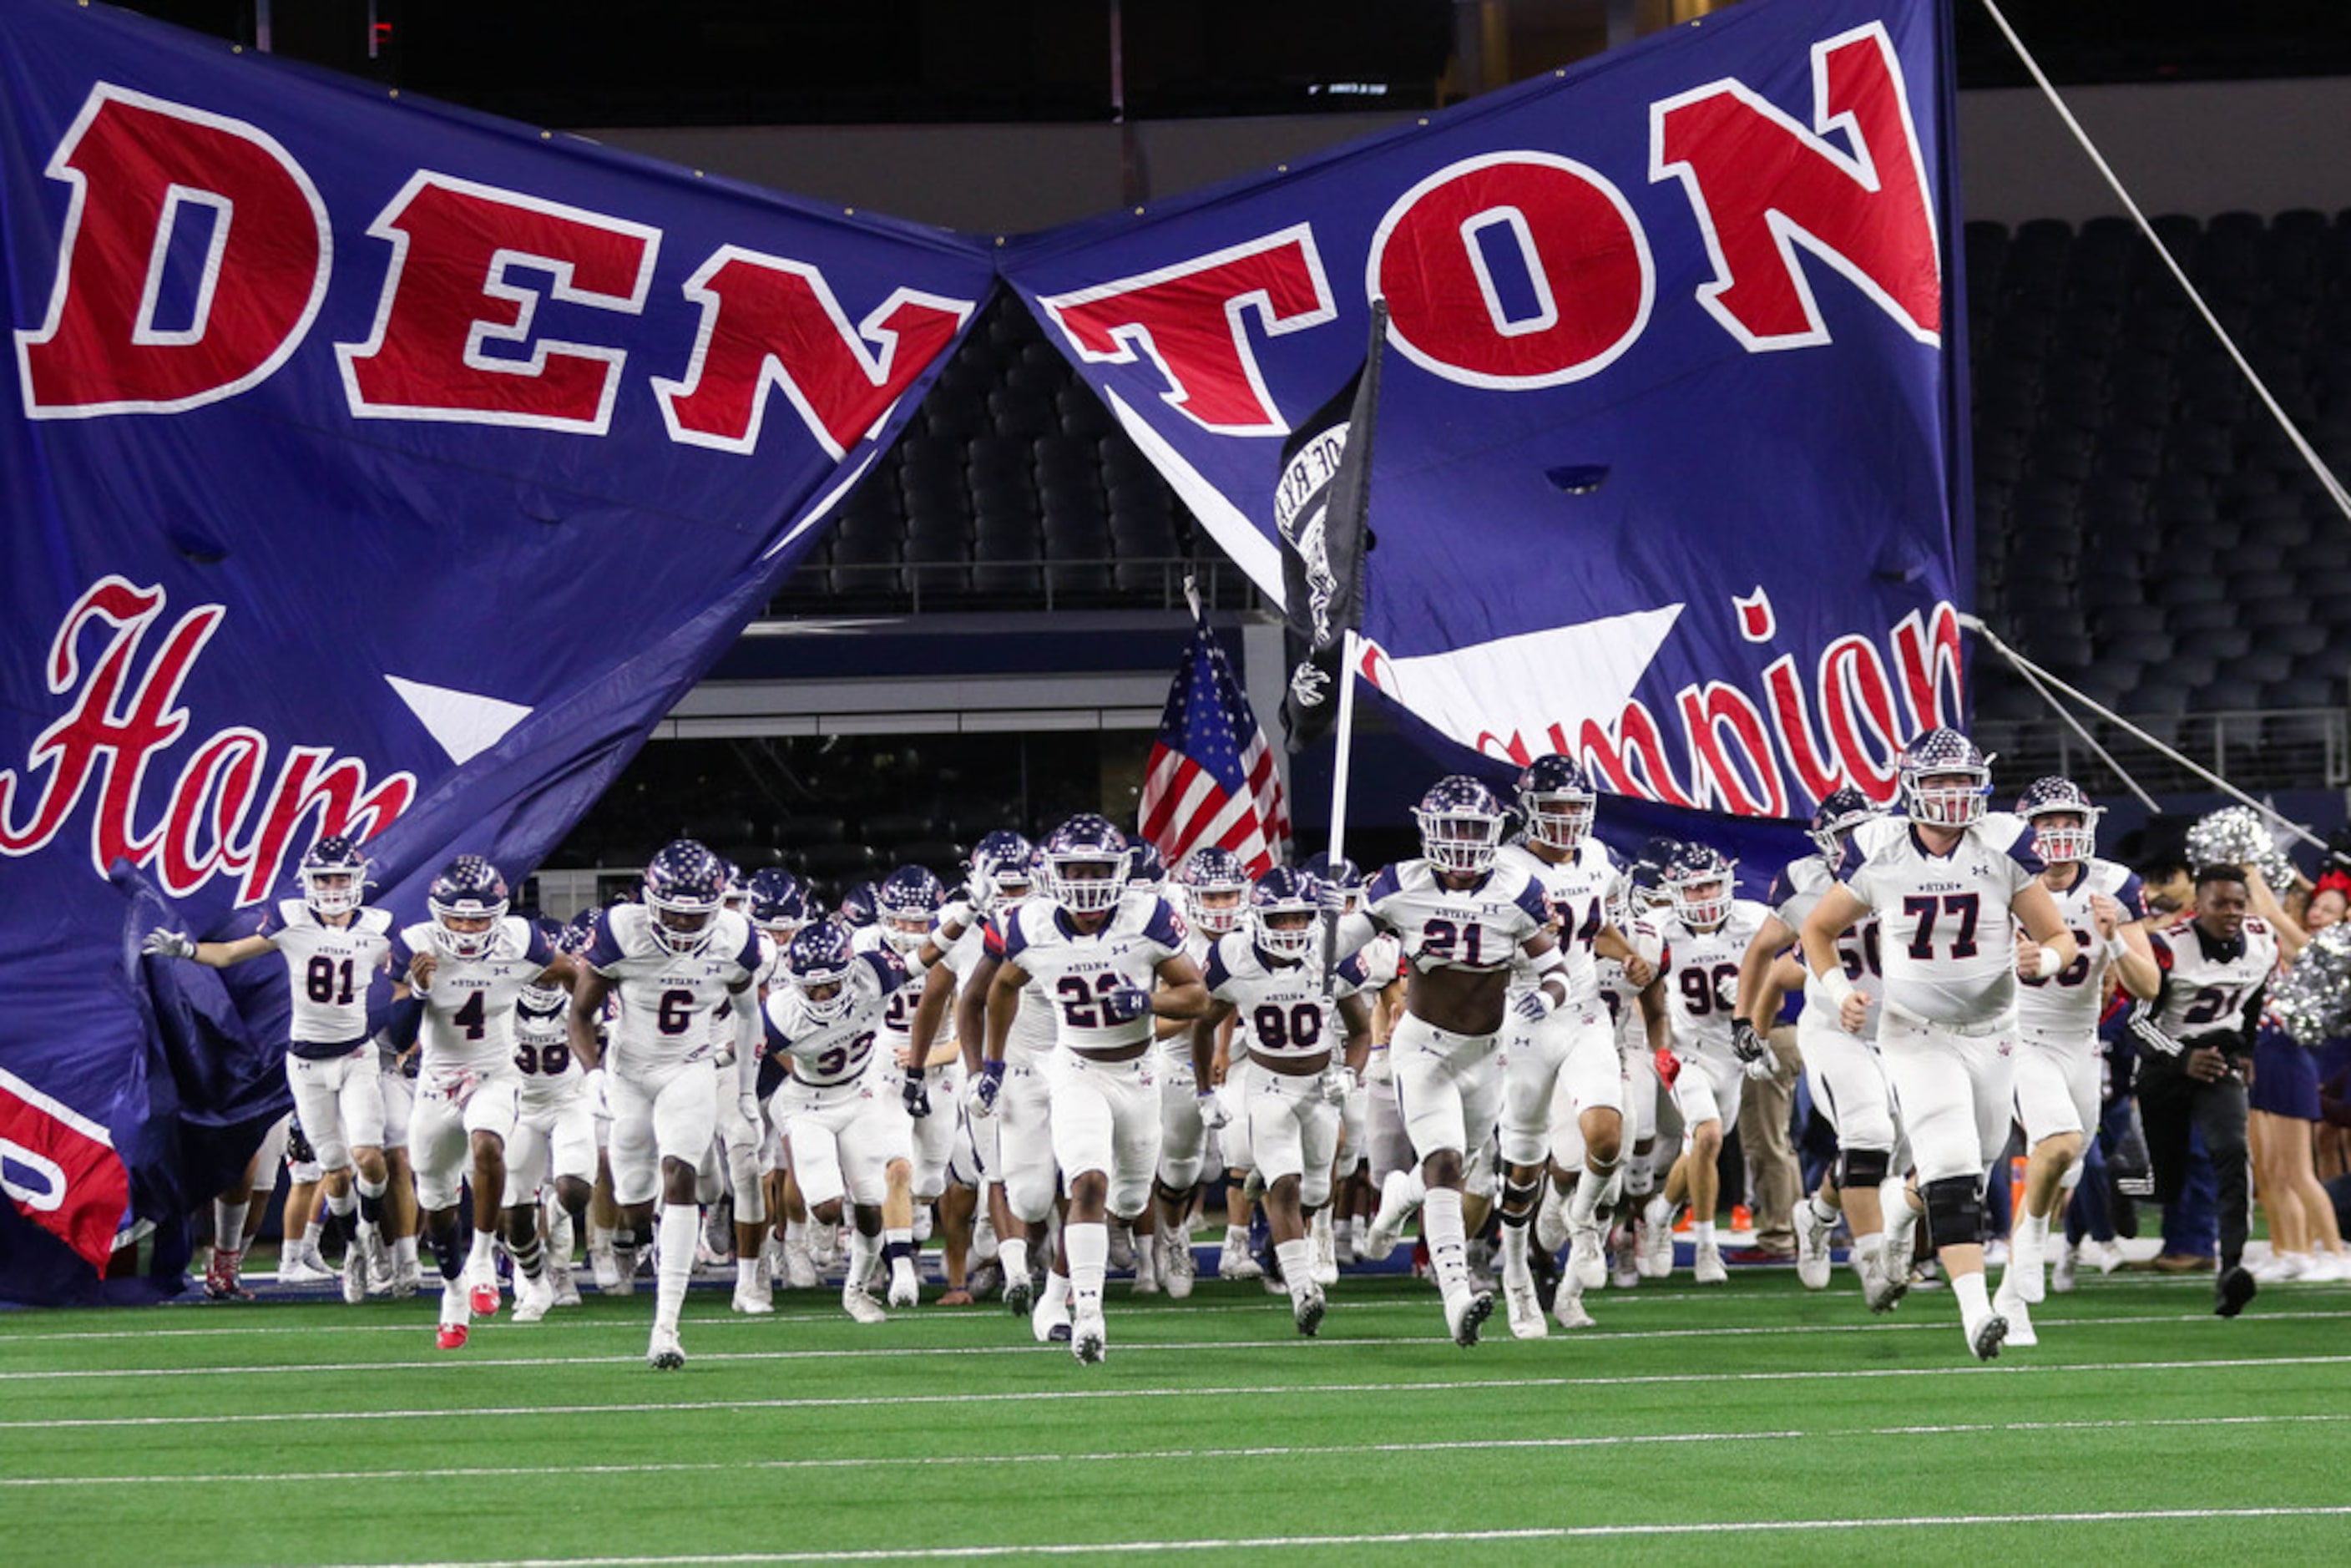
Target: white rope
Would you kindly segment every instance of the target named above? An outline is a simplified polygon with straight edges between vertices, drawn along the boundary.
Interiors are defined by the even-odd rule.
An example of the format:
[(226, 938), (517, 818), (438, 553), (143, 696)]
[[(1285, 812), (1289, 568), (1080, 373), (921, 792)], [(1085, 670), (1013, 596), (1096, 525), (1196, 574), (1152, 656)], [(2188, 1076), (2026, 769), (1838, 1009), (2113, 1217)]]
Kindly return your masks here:
[(2326, 841), (2235, 787), (2225, 779), (2107, 708), (2075, 687), (2029, 661), (2001, 640), (1979, 617), (1961, 613), (1959, 624), (1985, 641), (2011, 663), (2058, 689), (2096, 716), (2116, 727), (2302, 841), (2324, 851), (2330, 850)]
[(2207, 304), (2002, 14), (1996, 0), (1982, 0), (1982, 4), (2039, 88), (2157, 253), (2216, 338), (2342, 513), (2351, 519), (2351, 495), (2273, 395)]
[(2043, 681), (2038, 667), (1986, 631), (1980, 631), (1981, 634), (2016, 670), (2058, 716), (2064, 720), (2106, 768), (2151, 812), (2161, 810), (2157, 801), (2061, 702)]

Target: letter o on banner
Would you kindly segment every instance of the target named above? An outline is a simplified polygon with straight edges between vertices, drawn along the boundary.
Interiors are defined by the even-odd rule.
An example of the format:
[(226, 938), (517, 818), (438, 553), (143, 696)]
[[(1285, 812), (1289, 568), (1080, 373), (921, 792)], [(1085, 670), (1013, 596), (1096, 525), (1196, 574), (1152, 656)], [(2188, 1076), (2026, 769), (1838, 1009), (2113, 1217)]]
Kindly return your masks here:
[(1458, 383), (1508, 390), (1565, 384), (1598, 373), (1631, 346), (1646, 324), (1654, 299), (1654, 268), (1646, 236), (1630, 205), (1614, 185), (1588, 166), (1549, 153), (1518, 151), (1481, 155), (1439, 170), (1405, 193), (1384, 214), (1371, 246), (1365, 278), (1371, 297), (1388, 299), (1394, 346), (1421, 367)]

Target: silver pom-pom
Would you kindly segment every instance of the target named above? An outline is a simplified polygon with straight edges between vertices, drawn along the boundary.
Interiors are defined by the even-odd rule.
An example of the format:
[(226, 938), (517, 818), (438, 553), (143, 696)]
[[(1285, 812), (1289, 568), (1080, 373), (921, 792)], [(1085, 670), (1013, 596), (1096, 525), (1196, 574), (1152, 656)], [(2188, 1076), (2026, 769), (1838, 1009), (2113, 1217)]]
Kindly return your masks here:
[(2294, 874), (2291, 858), (2280, 848), (2262, 816), (2250, 807), (2235, 806), (2216, 811), (2199, 820), (2188, 831), (2186, 844), (2192, 870), (2214, 864), (2234, 864), (2257, 870), (2273, 891), (2281, 895), (2294, 885)]
[(2351, 1028), (2351, 924), (2337, 924), (2317, 933), (2272, 989), (2268, 1005), (2294, 1040), (2304, 1047), (2314, 1047)]

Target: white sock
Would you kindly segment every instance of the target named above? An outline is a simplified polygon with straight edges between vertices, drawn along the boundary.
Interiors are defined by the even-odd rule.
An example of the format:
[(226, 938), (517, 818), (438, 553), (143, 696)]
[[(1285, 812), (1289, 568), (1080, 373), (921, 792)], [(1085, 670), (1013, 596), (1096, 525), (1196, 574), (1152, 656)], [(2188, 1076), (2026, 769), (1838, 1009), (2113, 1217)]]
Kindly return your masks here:
[(1889, 1230), (1903, 1226), (1915, 1225), (1923, 1211), (1913, 1204), (1907, 1180), (1901, 1177), (1892, 1177), (1880, 1186), (1881, 1200)]
[(1070, 1262), (1069, 1287), (1076, 1312), (1100, 1312), (1109, 1250), (1108, 1226), (1099, 1221), (1091, 1223), (1071, 1222), (1065, 1228), (1063, 1241)]
[(1532, 1281), (1529, 1254), (1529, 1227), (1505, 1224), (1500, 1227), (1500, 1249), (1504, 1284), (1511, 1290), (1532, 1289)]
[(1983, 1272), (1952, 1274), (1949, 1280), (1954, 1297), (1961, 1309), (1963, 1324), (1976, 1322), (1991, 1312), (1990, 1295)]
[[(1050, 1318), (1065, 1313), (1072, 1292), (1072, 1282), (1070, 1277), (1055, 1272), (1049, 1269), (1047, 1273), (1041, 1305)], [(1104, 1244), (1106, 1258), (1106, 1235)]]
[(1422, 1233), (1429, 1251), (1432, 1270), (1443, 1295), (1449, 1300), (1469, 1291), (1466, 1229), (1462, 1211), (1462, 1195), (1457, 1188), (1438, 1187), (1426, 1191), (1422, 1210)]
[(215, 1250), (233, 1256), (242, 1253), (244, 1227), (249, 1205), (242, 1202), (233, 1204), (216, 1200), (214, 1204)]
[(758, 1261), (756, 1255), (746, 1257), (738, 1255), (737, 1261), (737, 1288), (739, 1292), (758, 1293)]
[(495, 1265), (496, 1239), (495, 1232), (477, 1229), (473, 1234), (466, 1267), (466, 1272), (494, 1270)]
[(1813, 1218), (1821, 1224), (1833, 1227), (1839, 1217), (1839, 1210), (1823, 1202), (1817, 1193), (1807, 1196), (1804, 1200)]
[(1025, 1239), (1017, 1238), (1000, 1238), (998, 1241), (998, 1256), (1008, 1280), (1027, 1278), (1029, 1269), (1028, 1244)]
[(1693, 1239), (1695, 1246), (1701, 1249), (1714, 1246), (1716, 1239), (1716, 1222), (1710, 1219), (1701, 1219), (1693, 1222)]
[(1580, 1176), (1570, 1196), (1569, 1215), (1571, 1226), (1580, 1228), (1588, 1228), (1595, 1222), (1595, 1215), (1607, 1187), (1617, 1173), (1617, 1167), (1613, 1166), (1606, 1171), (1596, 1171), (1588, 1165)]
[(399, 1239), (392, 1243), (392, 1249), (396, 1260), (402, 1269), (413, 1270), (419, 1267), (419, 1243), (417, 1236), (410, 1235)]
[(695, 1204), (664, 1204), (657, 1221), (658, 1263), (655, 1327), (675, 1333), (691, 1278), (701, 1219)]
[(1294, 1302), (1302, 1300), (1312, 1288), (1311, 1251), (1312, 1244), (1309, 1239), (1302, 1239), (1277, 1243), (1275, 1250), (1290, 1295)]
[(844, 1282), (845, 1290), (864, 1291), (869, 1289), (881, 1256), (881, 1238), (865, 1236), (852, 1225), (847, 1230), (847, 1272)]

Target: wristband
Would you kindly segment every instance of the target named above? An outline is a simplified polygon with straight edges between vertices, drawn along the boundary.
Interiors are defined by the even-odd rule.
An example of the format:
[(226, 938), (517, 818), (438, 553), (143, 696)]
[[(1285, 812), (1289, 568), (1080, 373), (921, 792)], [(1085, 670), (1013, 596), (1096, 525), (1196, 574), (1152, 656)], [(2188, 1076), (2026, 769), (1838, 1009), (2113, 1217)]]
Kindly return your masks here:
[(2129, 949), (2119, 931), (2106, 938), (2105, 953), (2109, 962), (2119, 963), (2127, 956)]
[(2053, 946), (2043, 945), (2038, 951), (2036, 973), (2038, 977), (2047, 978), (2056, 974), (2065, 967), (2064, 961)]

